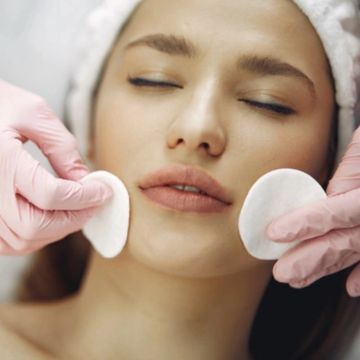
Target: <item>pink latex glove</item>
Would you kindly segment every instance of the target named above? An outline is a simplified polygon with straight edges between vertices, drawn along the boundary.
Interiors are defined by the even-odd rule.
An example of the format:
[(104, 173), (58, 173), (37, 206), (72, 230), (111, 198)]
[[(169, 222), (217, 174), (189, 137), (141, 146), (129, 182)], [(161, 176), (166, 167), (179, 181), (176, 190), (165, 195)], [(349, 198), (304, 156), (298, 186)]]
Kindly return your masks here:
[[(278, 281), (289, 283), (292, 287), (299, 288), (304, 287), (322, 277), (339, 271), (360, 261), (360, 127), (354, 133), (352, 140), (344, 156), (326, 190), (328, 198), (293, 211), (272, 222), (267, 229), (267, 235), (276, 242), (288, 242), (296, 240), (307, 240), (287, 252), (278, 260), (273, 269), (273, 275)], [(348, 277), (346, 283), (347, 292), (352, 296), (360, 296), (360, 263), (352, 271)]]
[[(59, 119), (55, 116), (43, 98), (0, 80), (0, 255), (22, 255), (30, 253), (48, 244), (61, 239), (70, 233), (80, 230), (88, 219), (95, 213), (99, 205), (103, 204), (112, 194), (111, 188), (104, 184), (96, 181), (90, 181), (82, 184), (78, 181), (90, 171), (81, 161), (74, 136), (70, 133)], [(60, 178), (57, 178), (41, 167), (40, 163), (26, 152), (22, 144), (30, 139), (43, 151)]]

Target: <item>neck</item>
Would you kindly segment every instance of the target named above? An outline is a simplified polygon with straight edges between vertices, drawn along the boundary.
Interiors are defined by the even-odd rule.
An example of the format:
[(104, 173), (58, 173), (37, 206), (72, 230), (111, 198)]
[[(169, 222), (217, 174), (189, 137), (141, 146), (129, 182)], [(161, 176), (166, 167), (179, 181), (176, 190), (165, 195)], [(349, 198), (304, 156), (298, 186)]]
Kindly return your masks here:
[[(159, 359), (173, 358), (176, 353), (180, 359), (248, 359), (248, 339), (256, 310), (270, 276), (269, 263), (257, 263), (257, 267), (240, 273), (220, 277), (201, 279), (178, 277), (155, 271), (135, 260), (124, 250), (120, 256), (112, 260), (104, 259), (93, 253), (85, 280), (76, 302), (77, 333), (71, 336), (77, 341), (73, 345), (78, 349), (92, 349), (96, 358), (113, 358), (115, 353), (121, 358), (133, 359), (153, 357)], [(104, 352), (108, 351), (111, 356), (107, 357)]]

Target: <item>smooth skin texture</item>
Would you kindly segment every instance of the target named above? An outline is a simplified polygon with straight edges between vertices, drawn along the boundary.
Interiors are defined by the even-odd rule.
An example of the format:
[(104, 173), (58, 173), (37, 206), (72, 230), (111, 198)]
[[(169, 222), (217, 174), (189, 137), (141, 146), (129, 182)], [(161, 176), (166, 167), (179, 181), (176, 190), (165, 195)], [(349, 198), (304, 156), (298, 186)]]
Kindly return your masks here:
[[(271, 275), (273, 262), (254, 259), (245, 251), (237, 230), (237, 222), (242, 204), (250, 187), (260, 176), (273, 169), (291, 167), (307, 172), (321, 182), (325, 181), (327, 173), (326, 162), (334, 100), (328, 65), (321, 43), (307, 18), (289, 0), (180, 0), (175, 3), (165, 0), (145, 0), (116, 45), (106, 66), (94, 109), (94, 132), (92, 158), (97, 168), (113, 172), (125, 183), (131, 198), (131, 217), (128, 244), (119, 257), (107, 261), (94, 252), (81, 292), (66, 300), (44, 305), (7, 306), (2, 316), (7, 325), (39, 349), (63, 359), (101, 358), (106, 359), (250, 359), (247, 344), (251, 326), (260, 300)], [(177, 163), (199, 167), (218, 180), (231, 193), (232, 205), (225, 213), (207, 214), (185, 213), (163, 208), (145, 198), (137, 187), (140, 179), (149, 172), (170, 164)], [(172, 55), (147, 46), (135, 46), (125, 51), (127, 44), (144, 36), (160, 33), (185, 37), (196, 45), (198, 56), (182, 56), (178, 54), (183, 45), (171, 47)], [(176, 84), (168, 87), (138, 87), (128, 82), (128, 76)], [(164, 50), (164, 41), (156, 44)], [(271, 106), (258, 103), (276, 103)]]

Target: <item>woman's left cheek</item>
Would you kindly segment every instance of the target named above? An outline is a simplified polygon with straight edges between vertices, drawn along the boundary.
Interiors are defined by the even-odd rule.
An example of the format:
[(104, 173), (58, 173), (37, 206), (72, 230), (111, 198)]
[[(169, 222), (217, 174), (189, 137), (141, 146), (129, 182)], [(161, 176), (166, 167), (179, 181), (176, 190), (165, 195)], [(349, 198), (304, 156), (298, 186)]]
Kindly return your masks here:
[(254, 151), (255, 155), (253, 159), (255, 163), (255, 167), (262, 175), (265, 173), (278, 168), (293, 168), (301, 170), (315, 177), (322, 173), (324, 166), (326, 166), (326, 151), (322, 148), (325, 146), (311, 137), (306, 138), (290, 136), (283, 138), (279, 136), (276, 141), (268, 142), (265, 147), (263, 146), (259, 146), (258, 151)]

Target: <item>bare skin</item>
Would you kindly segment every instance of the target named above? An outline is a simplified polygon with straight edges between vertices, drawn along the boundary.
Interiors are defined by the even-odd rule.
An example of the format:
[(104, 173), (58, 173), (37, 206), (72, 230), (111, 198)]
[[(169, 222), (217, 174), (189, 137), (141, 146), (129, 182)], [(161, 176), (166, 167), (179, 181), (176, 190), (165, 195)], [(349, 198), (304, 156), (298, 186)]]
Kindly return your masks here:
[[(94, 253), (81, 291), (68, 299), (49, 304), (3, 305), (2, 316), (4, 327), (21, 342), (46, 355), (60, 359), (164, 359), (215, 360), (250, 359), (247, 346), (254, 315), (270, 277), (273, 263), (254, 259), (245, 251), (237, 230), (238, 217), (247, 192), (256, 179), (272, 169), (290, 167), (305, 171), (322, 183), (327, 175), (327, 151), (334, 98), (327, 62), (321, 43), (307, 19), (290, 0), (229, 0), (223, 1), (213, 0), (180, 0), (175, 3), (165, 0), (146, 0), (114, 47), (101, 82), (94, 109), (95, 130), (90, 154), (96, 167), (113, 173), (123, 180), (129, 192), (131, 201), (131, 221), (127, 246), (119, 257), (107, 261)], [(165, 165), (176, 163), (197, 166), (218, 180), (230, 193), (232, 205), (227, 212), (206, 214), (188, 213), (163, 208), (145, 198), (136, 185), (144, 175)], [(166, 54), (147, 46), (138, 46), (125, 51), (127, 44), (143, 36), (157, 33), (171, 34), (187, 38), (198, 47), (196, 57)], [(137, 87), (126, 80), (128, 76), (172, 83), (175, 87)], [(241, 55), (240, 69), (235, 70), (236, 60)], [(279, 62), (290, 64), (297, 72), (283, 65), (279, 66)], [(266, 108), (258, 103), (277, 104)], [(279, 61), (259, 60), (272, 57)]]

